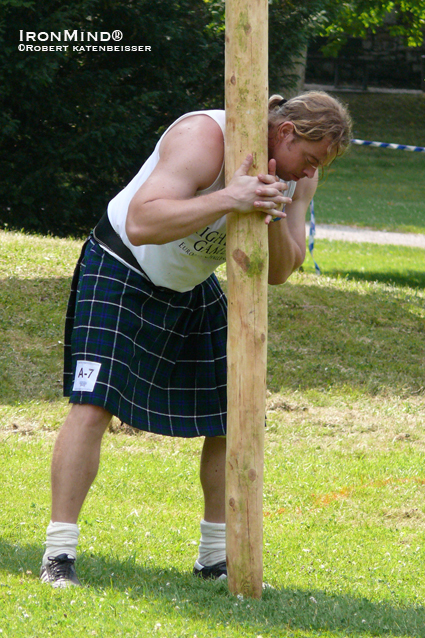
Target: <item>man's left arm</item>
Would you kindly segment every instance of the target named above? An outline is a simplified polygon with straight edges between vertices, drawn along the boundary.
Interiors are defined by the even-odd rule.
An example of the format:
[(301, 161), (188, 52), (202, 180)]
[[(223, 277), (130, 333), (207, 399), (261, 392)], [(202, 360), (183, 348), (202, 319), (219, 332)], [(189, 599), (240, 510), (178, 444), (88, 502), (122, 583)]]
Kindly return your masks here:
[(305, 218), (308, 207), (317, 187), (318, 178), (317, 171), (313, 178), (304, 178), (298, 182), (291, 204), (285, 206), (286, 217), (277, 222), (271, 222), (268, 227), (269, 247), (269, 272), (268, 283), (274, 285), (284, 283), (293, 272), (302, 265), (305, 258), (306, 250)]

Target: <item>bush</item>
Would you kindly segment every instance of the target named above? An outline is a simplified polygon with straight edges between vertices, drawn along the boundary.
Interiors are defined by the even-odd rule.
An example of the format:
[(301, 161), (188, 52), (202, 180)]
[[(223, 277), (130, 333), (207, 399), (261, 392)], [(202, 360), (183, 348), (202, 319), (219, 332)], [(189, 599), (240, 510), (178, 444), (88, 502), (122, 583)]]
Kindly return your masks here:
[[(2, 87), (0, 114), (0, 226), (59, 235), (84, 235), (99, 219), (111, 198), (128, 182), (148, 156), (163, 129), (183, 113), (202, 108), (222, 108), (224, 85), (223, 4), (222, 0), (132, 0), (77, 0), (69, 4), (54, 0), (4, 0), (0, 12), (0, 83)], [(83, 45), (87, 42), (68, 42), (68, 51), (24, 52), (18, 50), (20, 32), (62, 32), (66, 30), (82, 32), (110, 32), (119, 29), (125, 35), (119, 45), (152, 46), (152, 52), (111, 52), (73, 51), (73, 44)], [(290, 71), (291, 58), (302, 45), (309, 12), (301, 3), (295, 7), (282, 0), (275, 0), (271, 7), (271, 67), (274, 85), (284, 82), (281, 70)], [(62, 42), (38, 42), (30, 44), (66, 44)]]

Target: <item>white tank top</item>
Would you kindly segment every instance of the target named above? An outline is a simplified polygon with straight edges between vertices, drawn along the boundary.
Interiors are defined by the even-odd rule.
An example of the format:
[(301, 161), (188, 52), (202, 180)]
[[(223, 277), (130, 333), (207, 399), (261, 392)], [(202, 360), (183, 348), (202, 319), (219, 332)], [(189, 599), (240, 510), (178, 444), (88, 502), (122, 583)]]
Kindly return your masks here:
[[(221, 110), (189, 112), (174, 122), (164, 133), (157, 144), (154, 151), (133, 179), (108, 205), (108, 216), (112, 226), (124, 243), (131, 251), (143, 270), (155, 285), (182, 292), (190, 290), (209, 277), (212, 273), (226, 259), (226, 216), (188, 236), (162, 245), (150, 244), (135, 246), (130, 243), (125, 230), (126, 219), (130, 202), (134, 195), (151, 174), (159, 161), (159, 148), (163, 138), (171, 128), (184, 119), (194, 115), (207, 115), (218, 123), (223, 133), (223, 145), (225, 132), (225, 112)], [(224, 163), (219, 174), (213, 184), (206, 189), (198, 191), (195, 197), (224, 189)], [(295, 189), (295, 182), (289, 182), (285, 195), (291, 197)]]

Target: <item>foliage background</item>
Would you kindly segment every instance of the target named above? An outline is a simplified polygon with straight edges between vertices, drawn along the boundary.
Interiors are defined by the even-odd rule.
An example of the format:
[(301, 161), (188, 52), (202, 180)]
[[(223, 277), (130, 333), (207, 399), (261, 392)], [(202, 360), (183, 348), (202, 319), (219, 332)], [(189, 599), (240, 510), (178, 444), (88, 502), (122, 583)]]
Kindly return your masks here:
[[(0, 7), (0, 206), (0, 227), (63, 235), (85, 235), (102, 215), (108, 202), (133, 176), (149, 155), (164, 128), (185, 112), (206, 108), (222, 108), (224, 99), (224, 0), (131, 0), (76, 0), (70, 4), (55, 0), (2, 0)], [(395, 2), (388, 0), (355, 0), (349, 3), (338, 0), (269, 0), (269, 81), (271, 93), (284, 93), (296, 83), (297, 62), (303, 57), (309, 39), (318, 34), (327, 36), (329, 53), (335, 55), (349, 35), (363, 36), (374, 31), (390, 16), (392, 31), (412, 45), (419, 45), (423, 39), (425, 12), (422, 0)], [(72, 42), (67, 51), (39, 52), (19, 51), (20, 32), (62, 32), (66, 29), (95, 32), (121, 30), (125, 36), (119, 44), (152, 46), (152, 52), (92, 52), (73, 51)]]
[[(77, 0), (71, 4), (50, 0), (41, 3), (30, 0), (5, 0), (0, 8), (0, 84), (2, 88), (0, 100), (0, 227), (22, 229), (65, 236), (71, 234), (80, 236), (89, 231), (103, 213), (108, 202), (133, 176), (148, 156), (163, 129), (183, 113), (204, 108), (222, 108), (224, 92), (224, 0), (158, 0), (154, 4), (148, 0), (128, 2), (117, 0)], [(270, 85), (275, 92), (294, 82), (291, 65), (306, 43), (311, 12), (322, 5), (321, 1), (293, 3), (275, 0), (270, 5)], [(125, 36), (119, 44), (152, 46), (152, 52), (74, 52), (71, 45), (66, 52), (22, 52), (18, 50), (20, 31), (45, 32), (62, 32), (66, 29), (91, 32), (121, 30)], [(52, 43), (34, 42), (39, 45)]]
[[(155, 5), (144, 0), (133, 3), (103, 0), (82, 0), (66, 5), (56, 0), (41, 3), (14, 2), (2, 8), (0, 82), (3, 88), (1, 111), (1, 154), (0, 179), (1, 221), (9, 226), (59, 234), (84, 233), (100, 217), (109, 199), (129, 180), (148, 154), (155, 133), (161, 125), (200, 104), (212, 105), (222, 79), (212, 71), (221, 54), (221, 43), (208, 28), (209, 14), (203, 0), (156, 1)], [(124, 34), (123, 45), (151, 45), (153, 53), (111, 52), (73, 52), (71, 45), (66, 52), (18, 52), (18, 30), (56, 32), (66, 29), (91, 32), (121, 30)], [(208, 87), (203, 80), (209, 78)]]

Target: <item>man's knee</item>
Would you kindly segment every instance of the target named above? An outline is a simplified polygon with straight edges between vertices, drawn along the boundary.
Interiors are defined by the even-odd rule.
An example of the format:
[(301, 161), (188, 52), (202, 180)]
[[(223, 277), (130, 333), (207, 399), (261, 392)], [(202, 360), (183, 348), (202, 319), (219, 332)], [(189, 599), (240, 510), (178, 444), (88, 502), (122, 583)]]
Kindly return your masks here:
[(112, 417), (111, 413), (101, 407), (87, 404), (73, 404), (66, 420), (65, 424), (67, 427), (83, 429), (93, 436), (102, 436), (108, 425)]

